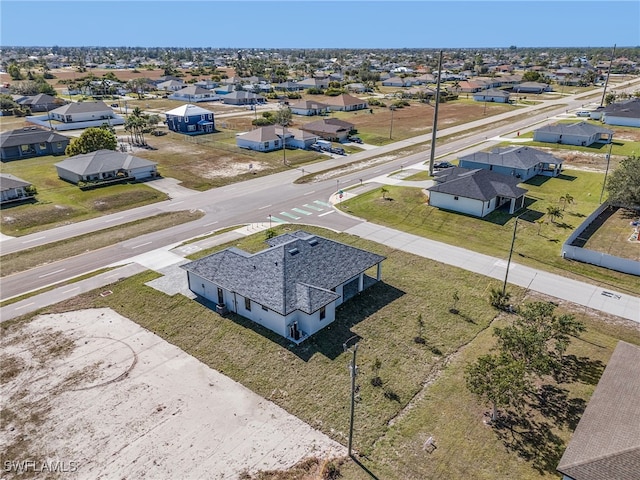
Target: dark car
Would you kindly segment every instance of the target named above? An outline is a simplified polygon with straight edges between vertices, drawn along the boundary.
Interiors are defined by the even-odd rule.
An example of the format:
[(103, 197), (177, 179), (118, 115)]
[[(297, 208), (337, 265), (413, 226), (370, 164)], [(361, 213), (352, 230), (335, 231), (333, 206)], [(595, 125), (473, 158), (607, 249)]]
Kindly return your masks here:
[(317, 151), (319, 152), (323, 150), (322, 149), (319, 144), (314, 143), (308, 147), (310, 150)]
[(361, 138), (354, 136), (352, 136), (348, 138), (348, 140), (355, 143), (362, 144), (363, 142)]
[(345, 155), (345, 151), (343, 148), (339, 147), (332, 147), (330, 151), (332, 153), (341, 155)]
[(437, 162), (435, 163), (434, 164), (434, 168), (439, 169), (451, 168), (456, 166), (449, 162)]

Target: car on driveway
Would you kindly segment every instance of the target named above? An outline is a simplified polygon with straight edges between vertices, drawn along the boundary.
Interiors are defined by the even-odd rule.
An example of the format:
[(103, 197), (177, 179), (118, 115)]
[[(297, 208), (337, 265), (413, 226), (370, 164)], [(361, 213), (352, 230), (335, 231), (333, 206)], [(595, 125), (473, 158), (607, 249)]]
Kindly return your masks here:
[(348, 137), (348, 140), (355, 143), (361, 144), (363, 143), (362, 139), (356, 136), (352, 136)]
[(330, 150), (331, 153), (336, 154), (342, 155), (346, 155), (345, 151), (343, 148), (339, 147), (332, 147)]

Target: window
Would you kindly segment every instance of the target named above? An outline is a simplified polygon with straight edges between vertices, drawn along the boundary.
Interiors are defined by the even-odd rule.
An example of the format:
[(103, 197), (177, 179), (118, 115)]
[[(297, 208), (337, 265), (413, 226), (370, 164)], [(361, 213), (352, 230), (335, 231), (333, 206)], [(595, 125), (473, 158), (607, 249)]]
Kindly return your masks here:
[(201, 116), (201, 120), (206, 120), (206, 114), (202, 114)]
[(42, 142), (44, 143), (40, 143), (39, 146), (39, 147), (41, 150), (45, 150), (46, 148), (46, 143)]
[(62, 142), (57, 142), (56, 147), (57, 149), (61, 149), (62, 147)]
[(454, 200), (458, 200), (460, 198), (458, 196), (454, 196)]
[(279, 146), (280, 142), (280, 140), (275, 140), (274, 142), (274, 146), (277, 147)]
[(247, 311), (251, 311), (251, 300), (248, 298), (244, 298), (245, 308)]
[(29, 145), (21, 145), (21, 147), (20, 147), (23, 153), (24, 152), (28, 152), (29, 150)]
[(264, 148), (268, 148), (269, 146), (269, 142), (264, 142)]
[(187, 125), (187, 131), (191, 132), (196, 130), (196, 125)]
[(326, 310), (325, 306), (324, 306), (320, 308), (320, 320), (322, 320), (326, 318)]

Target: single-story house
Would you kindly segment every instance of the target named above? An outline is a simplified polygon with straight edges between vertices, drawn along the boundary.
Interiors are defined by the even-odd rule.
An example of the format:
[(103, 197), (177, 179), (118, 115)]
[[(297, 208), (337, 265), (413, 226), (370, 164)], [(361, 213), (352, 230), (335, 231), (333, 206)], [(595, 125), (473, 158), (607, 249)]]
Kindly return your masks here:
[(302, 125), (300, 129), (307, 132), (329, 141), (345, 141), (354, 129), (354, 124), (339, 119), (331, 118), (324, 118), (326, 119), (319, 120)]
[(409, 77), (404, 78), (395, 76), (384, 80), (381, 82), (382, 86), (397, 87), (409, 87), (414, 85), (413, 79)]
[(312, 100), (304, 100), (291, 105), (290, 104), (290, 109), (293, 114), (310, 116), (315, 115), (321, 115), (329, 112), (329, 106), (326, 104)]
[(210, 90), (194, 85), (189, 85), (175, 92), (168, 97), (169, 99), (186, 101), (190, 103), (193, 102), (198, 103), (196, 102), (212, 101), (218, 98), (218, 96)]
[(221, 101), (225, 104), (238, 105), (246, 105), (261, 104), (266, 102), (265, 98), (261, 95), (246, 91), (241, 90), (237, 90), (223, 96)]
[(27, 127), (0, 133), (0, 157), (2, 161), (28, 158), (46, 155), (63, 155), (71, 139), (52, 130), (46, 130), (35, 127)]
[(640, 127), (640, 99), (635, 98), (633, 99), (622, 102), (610, 104), (602, 109), (602, 120), (605, 124), (623, 126)]
[[(336, 307), (380, 280), (383, 256), (302, 231), (298, 231), (278, 236), (267, 240), (268, 248), (254, 254), (232, 247), (181, 266), (187, 273), (189, 289), (196, 294), (218, 305), (217, 309), (230, 311), (239, 314), (295, 343), (299, 343), (332, 323), (335, 319)], [(364, 272), (376, 266), (376, 278), (369, 277)]]
[(403, 91), (403, 98), (429, 99), (434, 98), (436, 94), (435, 90), (431, 88), (424, 86), (415, 86)]
[(611, 143), (614, 133), (613, 131), (587, 122), (579, 122), (571, 124), (557, 124), (544, 126), (534, 131), (534, 141), (582, 146), (588, 146), (596, 142), (603, 143)]
[(296, 82), (289, 80), (286, 81), (281, 83), (275, 84), (274, 88), (277, 90), (293, 92), (297, 92), (298, 91), (303, 90), (306, 88), (304, 86), (300, 85)]
[(157, 163), (128, 154), (110, 150), (103, 149), (97, 151), (73, 156), (55, 164), (59, 178), (75, 184), (82, 182), (97, 182), (114, 180), (122, 178), (137, 180), (157, 177)]
[(123, 118), (115, 114), (111, 108), (102, 101), (86, 101), (82, 102), (73, 102), (57, 108), (48, 112), (48, 118), (67, 124), (78, 124), (78, 128), (82, 128), (88, 126), (98, 126), (104, 123), (108, 123), (112, 125), (120, 125), (125, 123)]
[(347, 94), (343, 94), (333, 97), (327, 97), (325, 101), (328, 105), (330, 110), (339, 111), (352, 111), (364, 109), (368, 108), (368, 104), (367, 101), (351, 95)]
[(195, 135), (213, 133), (215, 128), (214, 117), (214, 113), (196, 105), (186, 104), (166, 112), (165, 112), (167, 127), (172, 131), (189, 135)]
[(282, 149), (282, 143), (283, 135), (285, 138), (285, 146), (288, 148), (294, 148), (305, 149), (317, 141), (318, 137), (314, 135), (296, 128), (284, 128), (278, 125), (270, 125), (268, 126), (260, 127), (245, 133), (236, 135), (236, 143), (238, 147), (264, 152)]
[(513, 146), (511, 147), (497, 148), (489, 152), (476, 152), (459, 158), (459, 166), (468, 169), (484, 169), (505, 175), (517, 178), (519, 182), (523, 182), (537, 175), (550, 176), (557, 176), (561, 173), (563, 160), (543, 151), (531, 147)]
[(534, 93), (539, 94), (544, 92), (548, 92), (552, 90), (551, 86), (549, 84), (537, 82), (523, 82), (513, 86), (512, 91), (516, 93)]
[(176, 80), (170, 79), (172, 80), (167, 80), (157, 84), (157, 89), (160, 90), (176, 92), (184, 88), (186, 84), (180, 80)]
[(432, 206), (471, 215), (482, 218), (505, 204), (509, 203), (509, 213), (511, 214), (523, 207), (527, 190), (517, 186), (520, 180), (512, 176), (506, 175), (483, 169), (470, 169), (458, 167), (453, 167), (434, 174), (435, 185), (428, 188), (429, 194), (429, 204)]
[(67, 103), (64, 99), (57, 98), (47, 94), (38, 94), (38, 95), (26, 97), (18, 103), (23, 106), (29, 107), (32, 112), (47, 112), (54, 109), (66, 104)]
[(556, 469), (563, 475), (563, 480), (592, 480), (599, 479), (638, 480), (640, 470), (640, 374), (640, 348), (627, 342), (619, 341), (587, 405)]
[(0, 203), (7, 203), (25, 200), (34, 197), (33, 193), (29, 192), (29, 188), (32, 184), (10, 174), (0, 174)]
[(324, 89), (328, 88), (329, 82), (328, 78), (306, 78), (297, 82), (297, 85), (305, 89), (315, 88), (318, 89)]
[(219, 83), (209, 79), (204, 79), (206, 80), (201, 80), (194, 83), (197, 86), (208, 90), (212, 90), (219, 85)]
[(469, 81), (464, 81), (458, 82), (457, 87), (451, 87), (457, 93), (475, 93), (487, 88), (487, 84), (485, 82), (472, 80), (467, 80)]
[(509, 103), (509, 93), (503, 90), (493, 89), (488, 89), (473, 94), (474, 101), (488, 102), (505, 103)]
[(352, 83), (345, 85), (345, 87), (348, 91), (356, 93), (363, 93), (370, 90), (369, 87), (365, 86), (363, 83), (357, 82), (356, 83)]

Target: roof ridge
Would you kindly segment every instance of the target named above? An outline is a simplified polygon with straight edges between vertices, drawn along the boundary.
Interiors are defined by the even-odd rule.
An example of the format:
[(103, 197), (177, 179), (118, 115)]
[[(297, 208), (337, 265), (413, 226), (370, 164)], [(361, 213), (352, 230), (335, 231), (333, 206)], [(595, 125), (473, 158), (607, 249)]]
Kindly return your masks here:
[(566, 469), (590, 464), (625, 454), (636, 450), (640, 451), (640, 444), (621, 450), (613, 452), (596, 457), (594, 457), (580, 461), (574, 462), (570, 464), (559, 466), (559, 468)]

